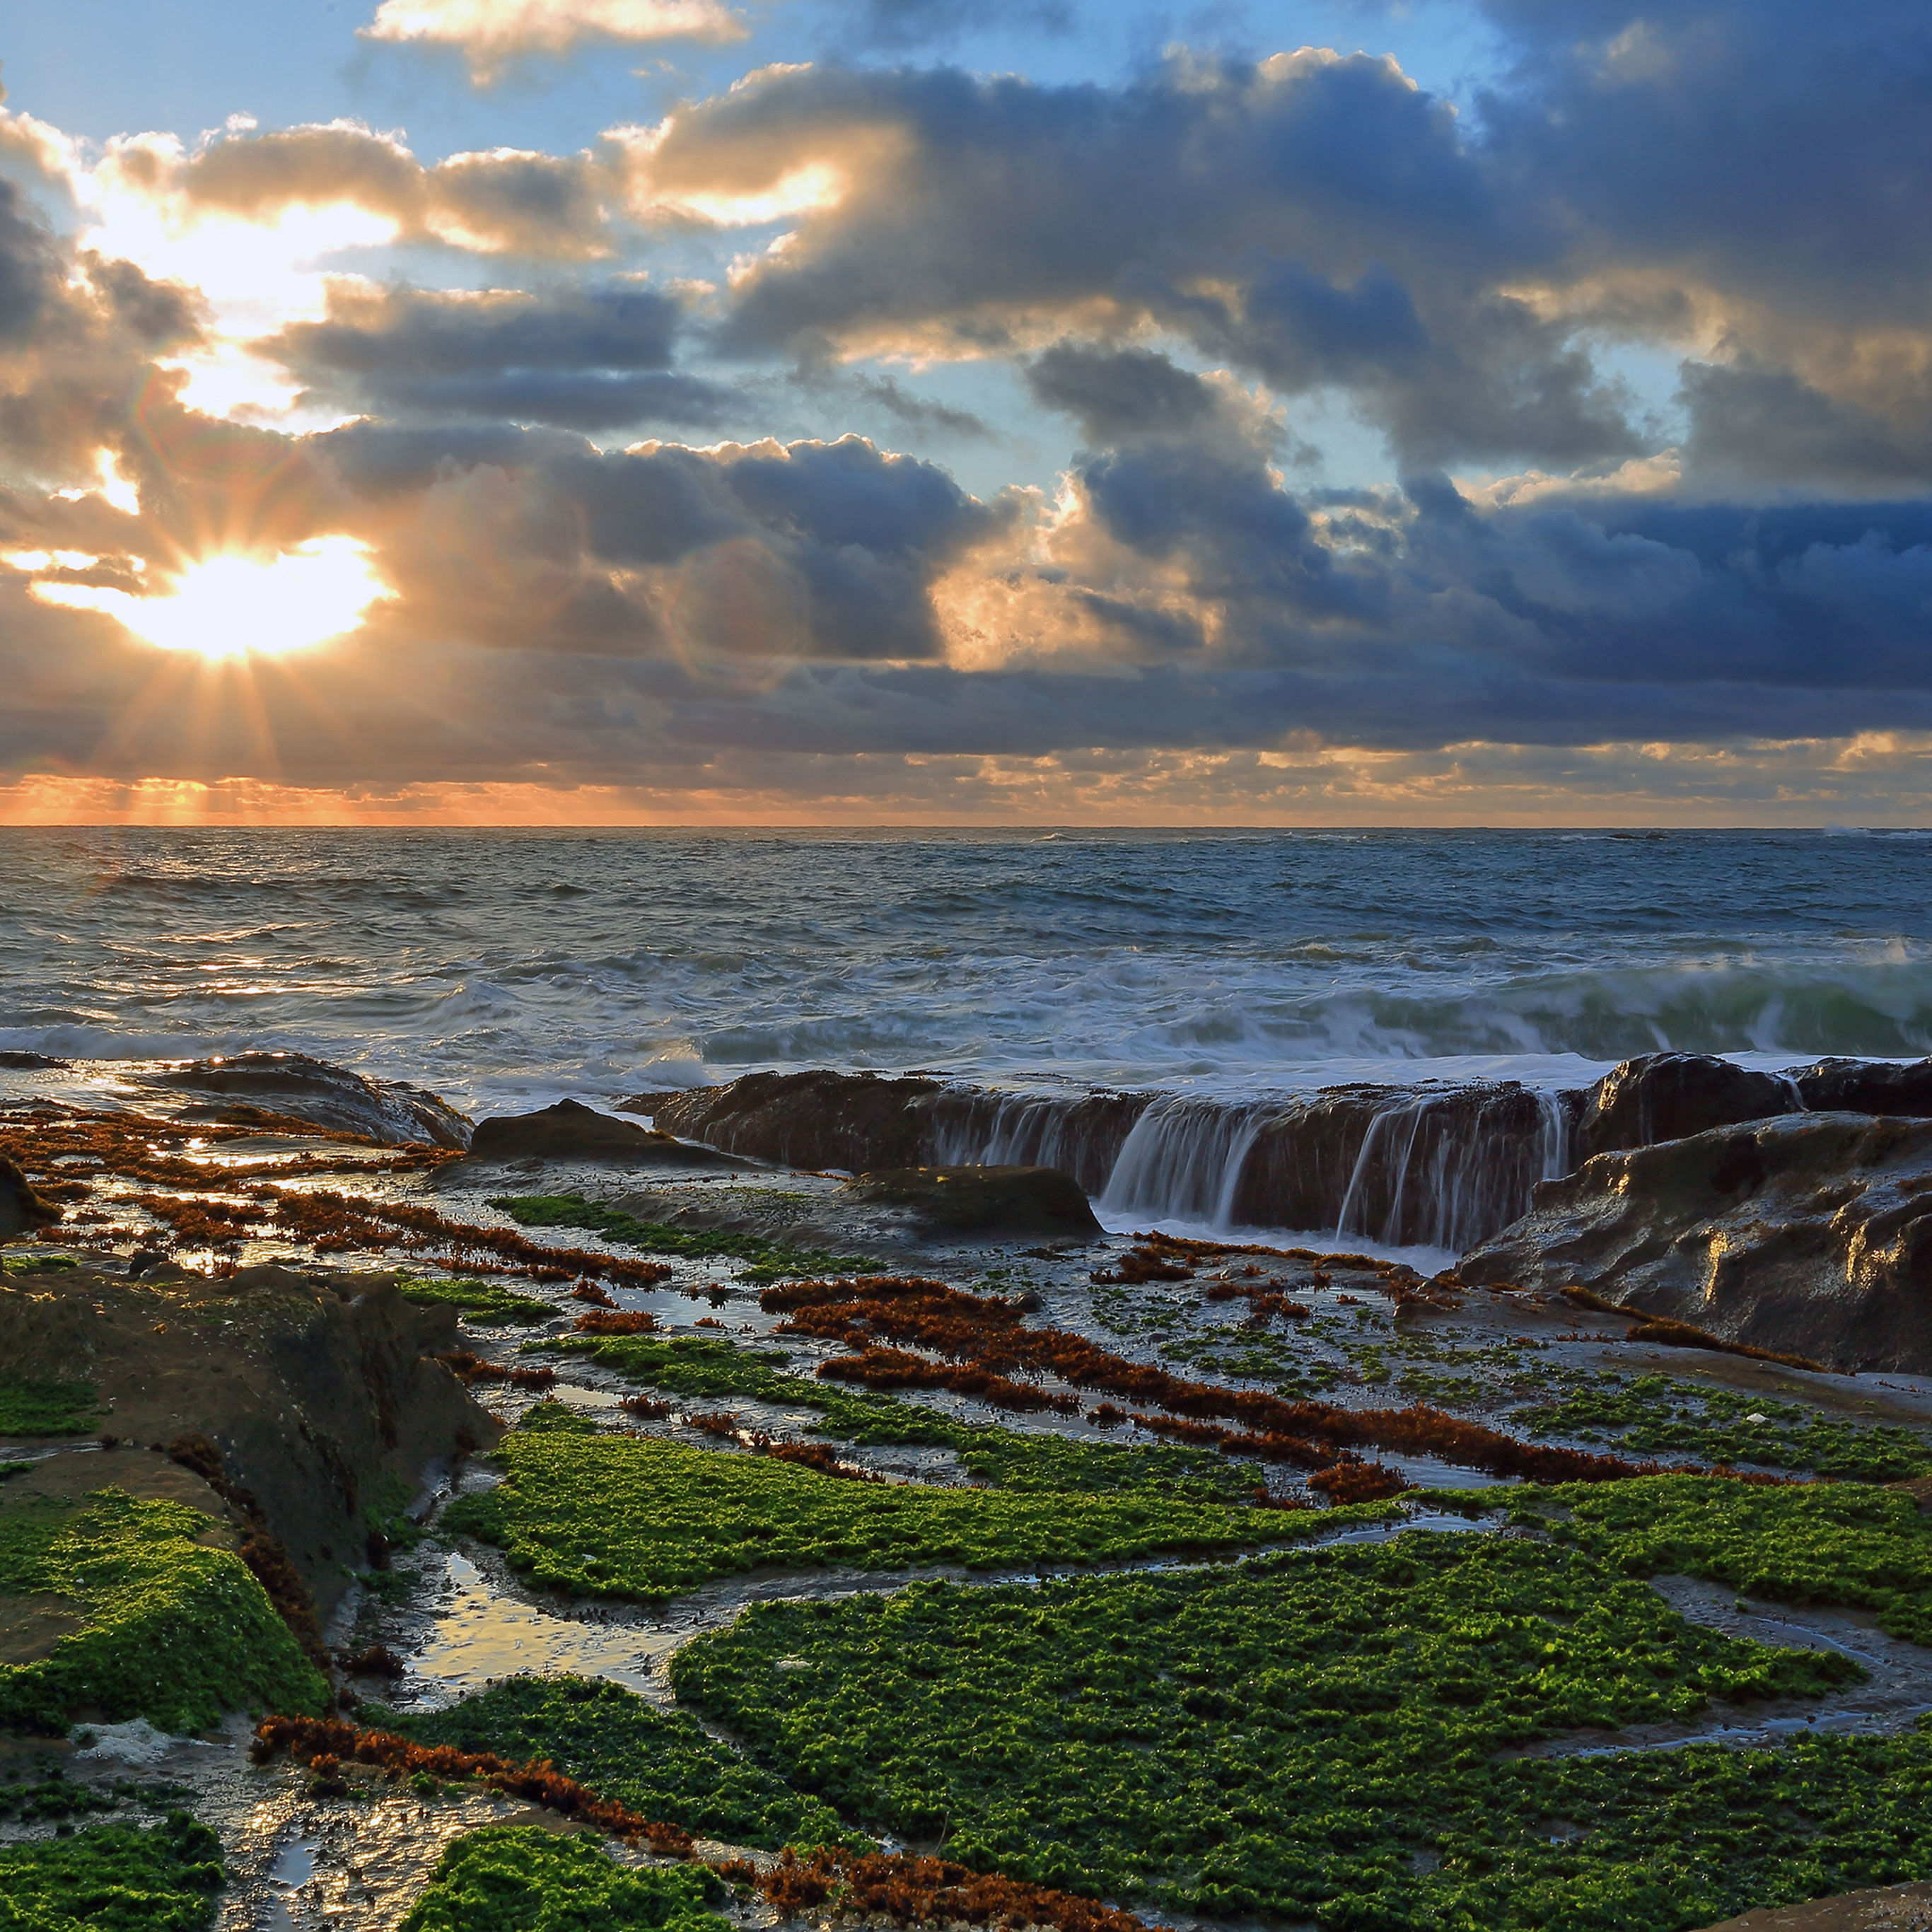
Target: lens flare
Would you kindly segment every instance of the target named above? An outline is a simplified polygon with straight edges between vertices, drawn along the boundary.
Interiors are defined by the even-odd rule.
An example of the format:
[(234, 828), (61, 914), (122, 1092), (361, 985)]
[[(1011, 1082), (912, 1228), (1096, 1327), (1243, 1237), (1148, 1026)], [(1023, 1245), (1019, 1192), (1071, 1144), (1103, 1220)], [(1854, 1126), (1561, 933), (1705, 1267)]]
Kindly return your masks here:
[(251, 652), (275, 654), (322, 644), (356, 628), (371, 604), (391, 595), (369, 564), (367, 546), (354, 538), (338, 536), (318, 539), (267, 560), (239, 554), (219, 554), (189, 563), (179, 573), (171, 591), (141, 597), (113, 588), (58, 582), (34, 582), (31, 593), (44, 602), (100, 611), (116, 619), (134, 634), (163, 649), (195, 652), (208, 658), (227, 658)]

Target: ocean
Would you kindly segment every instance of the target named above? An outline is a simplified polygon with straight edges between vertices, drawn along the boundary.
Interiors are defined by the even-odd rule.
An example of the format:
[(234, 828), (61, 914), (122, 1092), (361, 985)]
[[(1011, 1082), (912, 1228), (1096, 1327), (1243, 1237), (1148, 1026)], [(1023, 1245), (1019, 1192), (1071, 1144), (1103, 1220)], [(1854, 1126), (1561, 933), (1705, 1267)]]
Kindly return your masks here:
[(784, 832), (0, 830), (0, 1047), (110, 1064), (286, 1048), (431, 1087), (472, 1114), (726, 1080), (764, 1068), (916, 1070), (1018, 1088), (1135, 1087), (1233, 1099), (1353, 1081), (1513, 1078), (1541, 1089), (1578, 1086), (1626, 1056), (1668, 1048), (1719, 1053), (1768, 1067), (1831, 1054), (1900, 1058), (1932, 1052), (1932, 841), (1920, 832), (885, 831)]

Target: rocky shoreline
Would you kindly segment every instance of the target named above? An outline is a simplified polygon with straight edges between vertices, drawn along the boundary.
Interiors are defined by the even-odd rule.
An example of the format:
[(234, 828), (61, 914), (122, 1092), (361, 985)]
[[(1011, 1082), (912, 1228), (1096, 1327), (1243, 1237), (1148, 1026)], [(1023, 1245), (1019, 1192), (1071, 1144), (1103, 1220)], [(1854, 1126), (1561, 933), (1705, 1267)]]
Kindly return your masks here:
[[(47, 1097), (25, 1067), (0, 1105), (0, 1880), (56, 1893), (88, 1858), (144, 1873), (158, 1927), (412, 1928), (486, 1868), (531, 1902), (617, 1899), (623, 1874), (696, 1872), (686, 1904), (734, 1922), (1052, 1924), (1075, 1932), (1239, 1920), (1434, 1925), (1447, 1911), (1526, 1927), (1560, 1894), (1575, 1922), (1682, 1931), (1753, 1906), (1914, 1879), (1932, 1845), (1902, 1794), (1932, 1772), (1932, 1633), (1915, 1606), (1932, 1582), (1932, 1286), (1917, 1243), (1932, 1175), (1928, 1070), (1828, 1062), (1786, 1078), (1675, 1054), (1630, 1063), (1580, 1095), (1336, 1090), (1233, 1114), (1154, 1095), (1022, 1096), (827, 1071), (472, 1124), (439, 1100), (294, 1056), (184, 1066), (104, 1108)], [(1168, 1795), (1123, 1838), (1054, 1792), (1081, 1748), (1018, 1668), (1035, 1654), (1106, 1726), (1150, 1725), (1126, 1818), (1210, 1752), (1265, 1820), (1239, 1869), (1149, 1848), (1226, 1829)], [(1604, 1826), (1588, 1855), (1529, 1828), (1549, 1808), (1660, 1804), (1663, 1764), (1689, 1819), (1742, 1767), (1787, 1780), (1750, 1861), (1696, 1872)], [(1259, 1660), (1239, 1620), (1162, 1678), (1063, 1661), (1024, 1604), (1053, 1602), (1117, 1660), (1168, 1641), (1117, 1621), (1137, 1588), (1276, 1604), (1280, 1648)], [(929, 1710), (915, 1672), (880, 1708), (834, 1698), (847, 1626), (867, 1604), (886, 1618), (944, 1616)], [(1436, 1230), (1524, 1208), (1436, 1268), (1240, 1226), (1287, 1202), (1304, 1225), (1409, 1226), (1432, 1187)], [(1497, 1888), (1454, 1780), (1387, 1755), (1382, 1699), (1466, 1764), (1525, 1878)], [(1563, 1648), (1574, 1589), (1616, 1604), (1588, 1699), (1521, 1671), (1516, 1631)], [(1346, 1776), (1401, 1800), (1353, 1853), (1307, 1851), (1305, 1792)], [(1166, 1159), (1171, 1197), (1208, 1202), (1218, 1238), (1105, 1232)], [(997, 1681), (1018, 1754), (994, 1785), (961, 1783), (979, 1733), (947, 1728)], [(1353, 1603), (1376, 1657), (1412, 1656), (1364, 1704), (1365, 1678), (1304, 1619)], [(1857, 1852), (1831, 1821), (1846, 1778), (1892, 1823)], [(916, 1708), (926, 1742), (884, 1784), (833, 1763), (885, 1762)], [(1282, 1706), (1228, 1698), (1260, 1670), (1308, 1685)], [(615, 1866), (544, 1852), (559, 1831), (615, 1848)], [(1163, 1681), (1218, 1687), (1156, 1720)], [(604, 1684), (596, 1726), (568, 1714), (578, 1681)], [(949, 1789), (941, 1830), (907, 1792)]]

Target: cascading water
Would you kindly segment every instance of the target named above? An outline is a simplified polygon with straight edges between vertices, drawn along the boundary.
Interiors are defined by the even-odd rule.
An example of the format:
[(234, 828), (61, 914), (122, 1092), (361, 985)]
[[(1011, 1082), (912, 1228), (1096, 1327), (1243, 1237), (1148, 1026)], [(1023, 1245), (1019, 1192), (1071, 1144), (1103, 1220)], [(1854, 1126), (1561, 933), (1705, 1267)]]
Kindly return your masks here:
[(1098, 1202), (1101, 1210), (1226, 1226), (1229, 1223), (1244, 1166), (1272, 1110), (1267, 1103), (1238, 1106), (1175, 1096), (1156, 1100), (1141, 1113), (1124, 1142)]
[(1573, 1100), (1505, 1082), (1408, 1089), (1360, 1085), (1239, 1103), (1187, 1096), (994, 1094), (953, 1089), (934, 1108), (934, 1158), (944, 1163), (1043, 1164), (1074, 1174), (1104, 1213), (1225, 1228), (1333, 1228), (1338, 1235), (1394, 1244), (1462, 1249), (1526, 1212), (1534, 1182), (1567, 1173), (1572, 1162)]

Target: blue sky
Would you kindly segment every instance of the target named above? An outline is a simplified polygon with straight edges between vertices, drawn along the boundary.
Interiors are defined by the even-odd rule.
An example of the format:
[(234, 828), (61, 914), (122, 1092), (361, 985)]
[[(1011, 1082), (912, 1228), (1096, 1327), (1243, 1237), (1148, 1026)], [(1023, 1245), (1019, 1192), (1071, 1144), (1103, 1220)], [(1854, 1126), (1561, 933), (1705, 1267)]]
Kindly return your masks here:
[(1417, 0), (1160, 9), (1028, 0), (360, 0), (262, 7), (74, 0), (0, 27), (0, 817), (1326, 822), (1921, 821), (1932, 730), (1932, 21), (1894, 0), (1829, 11), (1786, 0)]

